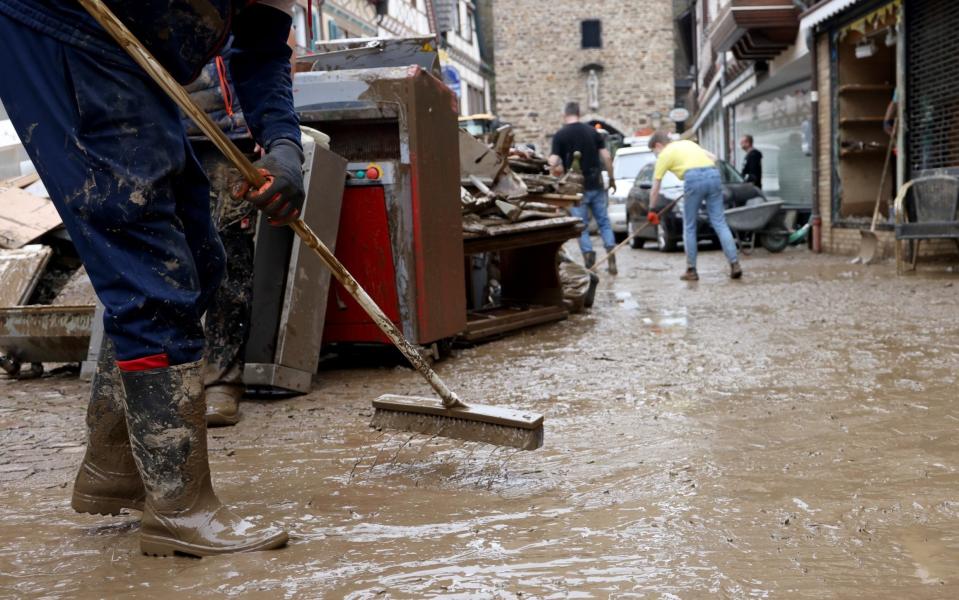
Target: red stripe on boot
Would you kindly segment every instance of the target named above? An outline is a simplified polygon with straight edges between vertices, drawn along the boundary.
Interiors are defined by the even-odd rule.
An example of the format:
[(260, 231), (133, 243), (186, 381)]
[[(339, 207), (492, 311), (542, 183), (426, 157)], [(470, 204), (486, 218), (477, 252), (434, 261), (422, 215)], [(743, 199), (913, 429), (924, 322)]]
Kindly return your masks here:
[(122, 371), (130, 372), (143, 371), (155, 369), (166, 368), (170, 366), (169, 362), (169, 358), (166, 353), (163, 353), (132, 360), (122, 361), (117, 361), (118, 368)]

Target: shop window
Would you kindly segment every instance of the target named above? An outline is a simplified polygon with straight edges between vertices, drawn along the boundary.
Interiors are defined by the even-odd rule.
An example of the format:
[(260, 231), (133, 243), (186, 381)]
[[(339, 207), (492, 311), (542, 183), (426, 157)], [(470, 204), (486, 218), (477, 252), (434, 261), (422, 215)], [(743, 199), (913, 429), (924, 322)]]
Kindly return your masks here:
[(585, 20), (581, 22), (582, 44), (582, 49), (602, 48), (601, 21), (597, 19)]
[(834, 146), (834, 211), (838, 220), (867, 226), (879, 196), (881, 214), (888, 215), (896, 183), (895, 160), (883, 179), (883, 168), (890, 145), (896, 141), (884, 128), (884, 117), (894, 96), (897, 78), (895, 29), (898, 17), (897, 3), (891, 2), (841, 28), (833, 34), (833, 123), (836, 142)]
[(789, 208), (811, 207), (812, 201), (812, 147), (808, 140), (811, 130), (812, 108), (809, 93), (809, 82), (803, 82), (759, 97), (742, 101), (735, 109), (735, 166), (741, 170), (746, 155), (738, 143), (746, 135), (752, 135), (755, 148), (762, 153), (762, 188), (767, 197), (783, 200)]

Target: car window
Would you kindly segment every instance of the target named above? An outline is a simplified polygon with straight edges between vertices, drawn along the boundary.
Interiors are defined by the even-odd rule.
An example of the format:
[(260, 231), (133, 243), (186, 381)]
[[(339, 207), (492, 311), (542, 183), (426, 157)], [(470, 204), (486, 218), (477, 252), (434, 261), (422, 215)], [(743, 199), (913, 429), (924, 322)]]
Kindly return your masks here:
[(648, 164), (655, 162), (655, 154), (651, 152), (631, 153), (627, 154), (621, 153), (617, 154), (614, 160), (614, 170), (617, 179), (632, 179), (636, 178), (639, 172)]
[(637, 177), (635, 181), (635, 185), (638, 185), (642, 183), (651, 183), (654, 173), (655, 163), (651, 163), (641, 168)]
[[(648, 184), (652, 184), (655, 170), (655, 162), (652, 162), (641, 169), (633, 185)], [(683, 183), (671, 172), (667, 172), (663, 179), (662, 188), (682, 187)]]
[(727, 162), (723, 160), (719, 161), (721, 174), (723, 183), (743, 183), (744, 181), (742, 177), (734, 167)]

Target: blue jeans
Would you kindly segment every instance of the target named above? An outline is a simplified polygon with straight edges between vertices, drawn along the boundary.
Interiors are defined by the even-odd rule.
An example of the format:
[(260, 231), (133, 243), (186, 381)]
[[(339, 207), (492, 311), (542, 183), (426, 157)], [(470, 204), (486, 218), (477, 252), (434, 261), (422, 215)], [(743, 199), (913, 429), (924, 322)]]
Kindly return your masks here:
[(609, 249), (615, 246), (615, 241), (608, 215), (608, 198), (605, 190), (585, 190), (580, 204), (571, 208), (572, 215), (580, 218), (587, 228), (582, 232), (579, 243), (582, 252), (585, 253), (593, 250), (588, 228), (590, 221), (590, 210), (595, 219), (605, 248)]
[(688, 267), (696, 268), (698, 244), (697, 233), (699, 211), (704, 201), (710, 224), (720, 240), (725, 256), (730, 263), (738, 261), (736, 242), (725, 220), (721, 177), (717, 168), (698, 168), (686, 171), (684, 178), (684, 193), (683, 214), (684, 226), (683, 239)]

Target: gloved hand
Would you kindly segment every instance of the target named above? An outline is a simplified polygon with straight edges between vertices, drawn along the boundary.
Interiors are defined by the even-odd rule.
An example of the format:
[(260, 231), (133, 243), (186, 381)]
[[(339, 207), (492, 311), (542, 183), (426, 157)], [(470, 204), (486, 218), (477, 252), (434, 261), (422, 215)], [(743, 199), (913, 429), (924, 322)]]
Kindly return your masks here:
[(304, 158), (301, 149), (293, 142), (282, 138), (271, 145), (266, 155), (254, 164), (267, 179), (267, 183), (259, 189), (253, 190), (247, 182), (241, 182), (233, 188), (232, 197), (250, 202), (266, 215), (271, 225), (278, 226), (286, 225), (296, 220), (299, 216), (304, 202), (305, 194), (303, 183), (302, 166)]
[(660, 224), (660, 219), (658, 213), (651, 210), (647, 214), (647, 221), (652, 225), (656, 226)]

